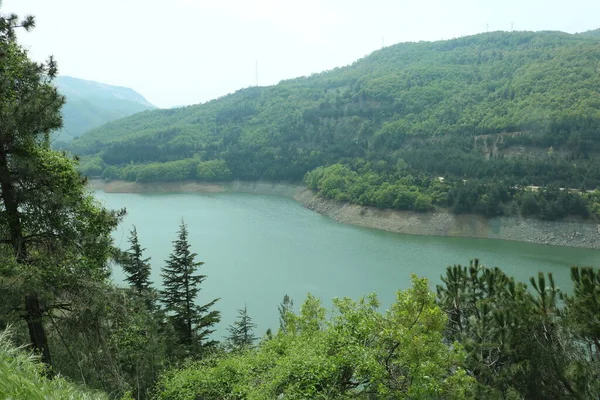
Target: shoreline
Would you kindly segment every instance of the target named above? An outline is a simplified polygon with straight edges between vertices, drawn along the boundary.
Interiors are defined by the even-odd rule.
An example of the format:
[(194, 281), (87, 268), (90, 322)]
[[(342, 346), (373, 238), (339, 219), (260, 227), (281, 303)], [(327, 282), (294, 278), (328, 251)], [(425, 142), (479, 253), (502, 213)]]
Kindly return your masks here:
[(98, 179), (90, 179), (88, 185), (95, 190), (101, 190), (107, 193), (206, 193), (237, 192), (284, 196), (295, 200), (306, 208), (343, 223), (396, 233), (433, 236), (468, 237), (507, 240), (559, 246), (600, 249), (600, 224), (581, 220), (546, 221), (512, 216), (489, 218), (473, 214), (456, 215), (441, 211), (423, 213), (375, 208), (340, 202), (322, 198), (303, 185), (286, 183), (236, 181), (228, 182), (203, 183), (192, 181), (177, 182), (143, 183), (120, 181), (104, 182)]
[(293, 198), (299, 193), (306, 189), (305, 185), (287, 183), (283, 182), (279, 183), (260, 181), (255, 182), (249, 181), (211, 182), (184, 181), (178, 182), (161, 182), (141, 183), (116, 180), (108, 182), (105, 182), (100, 179), (89, 179), (88, 186), (94, 190), (99, 190), (109, 193), (200, 193), (206, 194), (228, 192), (254, 193), (259, 194), (275, 195)]

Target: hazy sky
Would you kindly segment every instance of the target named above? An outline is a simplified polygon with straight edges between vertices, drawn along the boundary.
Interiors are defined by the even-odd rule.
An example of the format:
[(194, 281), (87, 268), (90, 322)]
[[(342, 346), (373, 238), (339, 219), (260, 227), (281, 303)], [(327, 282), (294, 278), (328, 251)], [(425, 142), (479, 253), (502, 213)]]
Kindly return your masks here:
[(33, 32), (21, 35), (21, 40), (35, 60), (43, 60), (51, 53), (57, 58), (61, 74), (133, 88), (157, 106), (164, 107), (200, 103), (255, 84), (255, 63), (258, 59), (258, 85), (274, 84), (281, 80), (309, 74), (348, 64), (381, 47), (383, 37), (386, 46), (397, 42), (446, 39), (493, 30), (511, 30), (511, 21), (515, 30), (556, 30), (578, 32), (600, 27), (600, 0), (362, 0), (277, 0), (3, 0), (2, 11), (36, 15), (37, 27)]

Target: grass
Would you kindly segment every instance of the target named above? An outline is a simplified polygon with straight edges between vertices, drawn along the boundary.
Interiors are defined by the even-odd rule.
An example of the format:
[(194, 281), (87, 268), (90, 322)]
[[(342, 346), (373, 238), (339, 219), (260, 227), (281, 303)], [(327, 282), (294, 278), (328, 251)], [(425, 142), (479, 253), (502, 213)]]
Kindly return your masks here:
[(8, 331), (0, 332), (0, 400), (19, 400), (23, 399), (34, 400), (62, 399), (77, 400), (107, 400), (107, 395), (83, 389), (72, 383), (68, 382), (65, 378), (58, 376), (51, 380), (45, 377), (45, 368), (34, 355), (32, 355), (22, 348), (15, 347)]

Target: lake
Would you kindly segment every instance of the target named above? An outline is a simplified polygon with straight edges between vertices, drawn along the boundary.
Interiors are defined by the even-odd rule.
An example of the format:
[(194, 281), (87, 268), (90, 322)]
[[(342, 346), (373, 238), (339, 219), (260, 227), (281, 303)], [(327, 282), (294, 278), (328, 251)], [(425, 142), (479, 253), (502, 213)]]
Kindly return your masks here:
[[(129, 247), (127, 238), (132, 225), (136, 225), (141, 244), (147, 248), (146, 255), (152, 257), (152, 281), (160, 284), (160, 270), (170, 253), (182, 217), (189, 226), (191, 249), (198, 254), (197, 260), (206, 262), (199, 271), (208, 276), (201, 289), (199, 303), (203, 304), (219, 296), (217, 308), (222, 314), (222, 320), (215, 334), (216, 338), (226, 334), (226, 327), (233, 322), (239, 309), (246, 304), (250, 315), (258, 325), (257, 336), (261, 336), (267, 328), (278, 329), (278, 305), (286, 293), (293, 298), (297, 309), (308, 292), (320, 297), (327, 306), (334, 297), (357, 297), (374, 292), (378, 294), (384, 309), (394, 301), (396, 290), (409, 287), (411, 273), (429, 278), (433, 291), (448, 264), (468, 264), (470, 259), (479, 258), (484, 265), (500, 267), (509, 274), (524, 282), (539, 271), (552, 272), (558, 285), (568, 290), (570, 286), (569, 269), (571, 265), (600, 266), (600, 250), (549, 246), (500, 240), (404, 235), (341, 224), (307, 209), (292, 199), (286, 197), (239, 193), (197, 194), (111, 194), (98, 191), (96, 196), (109, 208), (127, 208), (128, 214), (114, 235), (117, 245), (125, 249)], [(116, 283), (123, 283), (123, 273), (118, 267), (112, 275)]]

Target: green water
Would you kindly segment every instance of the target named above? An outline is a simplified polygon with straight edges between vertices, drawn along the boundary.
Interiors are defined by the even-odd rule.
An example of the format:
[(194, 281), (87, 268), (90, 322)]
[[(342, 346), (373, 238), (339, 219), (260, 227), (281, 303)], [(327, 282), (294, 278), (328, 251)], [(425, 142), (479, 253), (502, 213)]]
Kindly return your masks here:
[[(569, 265), (587, 265), (600, 266), (600, 251), (495, 240), (404, 235), (341, 224), (304, 208), (294, 200), (284, 197), (235, 193), (207, 194), (109, 194), (97, 192), (98, 198), (111, 208), (127, 208), (128, 214), (115, 236), (116, 242), (122, 248), (128, 248), (127, 236), (132, 224), (136, 225), (141, 242), (152, 259), (154, 283), (160, 283), (160, 269), (171, 250), (181, 217), (188, 223), (192, 248), (205, 263), (202, 272), (208, 275), (201, 292), (199, 303), (219, 296), (218, 308), (222, 313), (222, 321), (218, 329), (218, 336), (225, 333), (225, 328), (234, 320), (237, 310), (245, 305), (259, 327), (257, 334), (262, 335), (267, 328), (277, 328), (278, 318), (277, 307), (285, 294), (290, 295), (298, 306), (309, 291), (329, 304), (331, 298), (347, 296), (354, 298), (373, 292), (377, 292), (385, 308), (394, 300), (395, 290), (408, 287), (411, 272), (429, 278), (433, 289), (448, 264), (468, 263), (475, 256), (488, 266), (499, 266), (522, 281), (539, 271), (552, 272), (558, 285), (569, 289)], [(124, 274), (119, 270), (114, 270), (114, 280), (122, 283)]]

